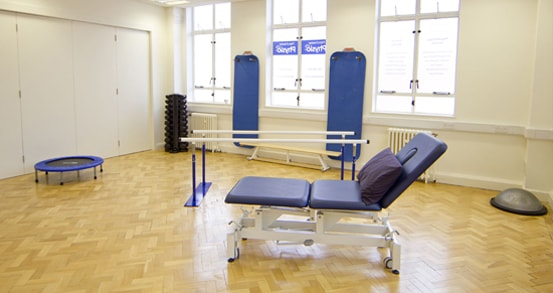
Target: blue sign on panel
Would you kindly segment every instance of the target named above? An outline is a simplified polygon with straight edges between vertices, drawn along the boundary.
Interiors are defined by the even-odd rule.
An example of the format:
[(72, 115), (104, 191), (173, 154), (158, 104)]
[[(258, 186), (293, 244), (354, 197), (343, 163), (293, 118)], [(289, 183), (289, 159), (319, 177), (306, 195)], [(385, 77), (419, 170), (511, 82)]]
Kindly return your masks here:
[(273, 55), (297, 55), (298, 53), (298, 45), (297, 41), (275, 41), (277, 42), (273, 42)]
[(327, 40), (324, 39), (320, 40), (303, 40), (302, 43), (302, 54), (326, 54), (326, 41)]

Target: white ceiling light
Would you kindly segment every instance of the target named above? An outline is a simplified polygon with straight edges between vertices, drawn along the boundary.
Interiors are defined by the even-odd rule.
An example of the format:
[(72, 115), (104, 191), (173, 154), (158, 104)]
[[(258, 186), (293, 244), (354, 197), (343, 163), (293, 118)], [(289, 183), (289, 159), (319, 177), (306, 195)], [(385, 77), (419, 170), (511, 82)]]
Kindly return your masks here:
[(179, 0), (152, 0), (152, 2), (166, 6), (173, 6), (178, 5), (189, 4), (190, 2), (191, 1)]

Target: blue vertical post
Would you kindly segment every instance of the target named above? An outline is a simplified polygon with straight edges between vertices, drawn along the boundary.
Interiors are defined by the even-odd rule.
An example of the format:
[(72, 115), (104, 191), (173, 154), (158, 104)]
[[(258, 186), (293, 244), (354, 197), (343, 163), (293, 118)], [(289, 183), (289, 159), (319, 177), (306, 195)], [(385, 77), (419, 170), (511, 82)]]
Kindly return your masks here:
[(205, 195), (206, 176), (205, 173), (205, 142), (203, 142), (202, 145), (202, 190)]
[(193, 187), (192, 201), (195, 202), (196, 200), (196, 192), (195, 188), (196, 184), (196, 154), (195, 142), (193, 142), (192, 145), (192, 189)]
[[(341, 148), (341, 180), (344, 180), (344, 171), (345, 153), (345, 145), (346, 144), (342, 143)], [(342, 135), (342, 139), (345, 139), (345, 135)]]
[(192, 165), (193, 165), (192, 169), (193, 185), (193, 193), (190, 197), (185, 204), (185, 206), (190, 206), (195, 207), (199, 206), (202, 200), (206, 195), (211, 185), (211, 182), (206, 182), (205, 177), (205, 142), (203, 142), (202, 147), (202, 182), (196, 187), (196, 163), (195, 148), (195, 144), (193, 143)]
[(356, 160), (356, 150), (357, 144), (353, 144), (352, 147), (353, 147), (352, 164), (352, 171), (351, 180), (354, 181), (355, 179)]

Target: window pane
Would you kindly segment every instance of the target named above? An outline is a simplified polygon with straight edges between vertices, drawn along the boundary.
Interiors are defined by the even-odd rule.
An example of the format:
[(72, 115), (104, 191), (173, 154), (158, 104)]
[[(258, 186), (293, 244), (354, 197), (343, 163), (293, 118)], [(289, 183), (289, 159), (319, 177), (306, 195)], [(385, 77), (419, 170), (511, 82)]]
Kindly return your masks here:
[(324, 93), (322, 92), (318, 92), (316, 93), (301, 93), (300, 96), (300, 107), (306, 108), (319, 109), (324, 109), (325, 102), (324, 97)]
[(230, 88), (231, 84), (230, 74), (231, 72), (231, 62), (232, 60), (230, 50), (230, 33), (220, 33), (215, 35), (215, 41), (216, 39), (215, 48), (215, 74), (216, 80), (215, 85), (219, 88), (225, 87)]
[(421, 20), (420, 27), (421, 32), (419, 36), (418, 68), (417, 77), (419, 81), (419, 87), (416, 91), (422, 93), (447, 94), (454, 94), (455, 90), (455, 80), (457, 47), (457, 34), (458, 18), (443, 18), (441, 19), (435, 19)]
[(194, 38), (194, 86), (211, 87), (212, 67), (212, 52), (211, 35), (196, 35)]
[(216, 4), (215, 7), (215, 20), (216, 18), (215, 28), (218, 29), (230, 28), (231, 24), (231, 8), (230, 3), (225, 3), (223, 4)]
[(301, 67), (301, 77), (302, 81), (301, 88), (305, 90), (325, 90), (326, 50), (326, 28), (324, 27), (303, 28), (302, 50)]
[(326, 55), (322, 54), (317, 55), (303, 55), (301, 65), (302, 63), (301, 76), (302, 81), (301, 84), (301, 88), (304, 90), (325, 90), (325, 67)]
[(194, 102), (212, 103), (213, 101), (212, 90), (210, 89), (194, 89)]
[(455, 97), (417, 97), (415, 105), (415, 112), (423, 114), (427, 114), (446, 115), (451, 116), (454, 114), (455, 106)]
[(296, 81), (298, 72), (298, 55), (274, 55), (273, 60), (273, 88), (277, 90), (292, 90), (297, 88), (297, 84)]
[(324, 26), (318, 26), (316, 27), (307, 27), (303, 28), (302, 33), (303, 40), (324, 39), (326, 39), (326, 27)]
[(410, 89), (413, 72), (414, 38), (413, 29), (414, 31), (414, 21), (399, 21), (397, 22), (381, 22), (380, 27), (379, 58), (378, 71), (378, 91), (392, 93), (409, 93), (413, 91)]
[(274, 40), (273, 45), (273, 87), (279, 90), (286, 89), (294, 89), (297, 87), (296, 80), (298, 77), (298, 43), (297, 39), (298, 33), (298, 29), (281, 29), (272, 31)]
[(404, 15), (415, 14), (416, 10), (416, 0), (380, 0), (380, 9), (381, 7), (380, 14), (382, 16), (389, 16)]
[(377, 96), (376, 99), (375, 111), (380, 112), (406, 113), (412, 113), (412, 97), (408, 96)]
[(299, 23), (299, 0), (273, 0), (273, 24), (280, 24)]
[(302, 0), (302, 22), (326, 21), (327, 13), (327, 4), (326, 0), (320, 1), (322, 0)]
[(299, 33), (297, 28), (292, 28), (290, 29), (277, 29), (273, 31), (273, 41), (297, 41)]
[(284, 92), (274, 92), (273, 91), (272, 96), (271, 106), (293, 107), (297, 107), (298, 105), (298, 99), (297, 101), (298, 94), (296, 93)]
[(421, 3), (421, 13), (431, 13), (446, 12), (459, 11), (459, 0), (422, 0)]
[(213, 29), (213, 6), (211, 5), (208, 5), (204, 6), (193, 7), (194, 21), (194, 29), (195, 31), (202, 30), (209, 30)]
[(230, 104), (231, 96), (231, 91), (229, 90), (222, 90), (216, 89), (214, 92), (214, 102), (217, 103), (226, 104)]

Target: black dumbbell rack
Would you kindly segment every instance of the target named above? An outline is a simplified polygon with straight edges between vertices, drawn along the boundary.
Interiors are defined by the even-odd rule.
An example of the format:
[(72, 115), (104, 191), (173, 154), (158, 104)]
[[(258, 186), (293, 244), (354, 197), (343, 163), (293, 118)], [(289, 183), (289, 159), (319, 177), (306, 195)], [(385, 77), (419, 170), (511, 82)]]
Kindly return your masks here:
[(188, 142), (181, 142), (180, 137), (188, 137), (188, 120), (186, 96), (178, 94), (166, 95), (165, 118), (165, 151), (173, 153), (188, 151)]

